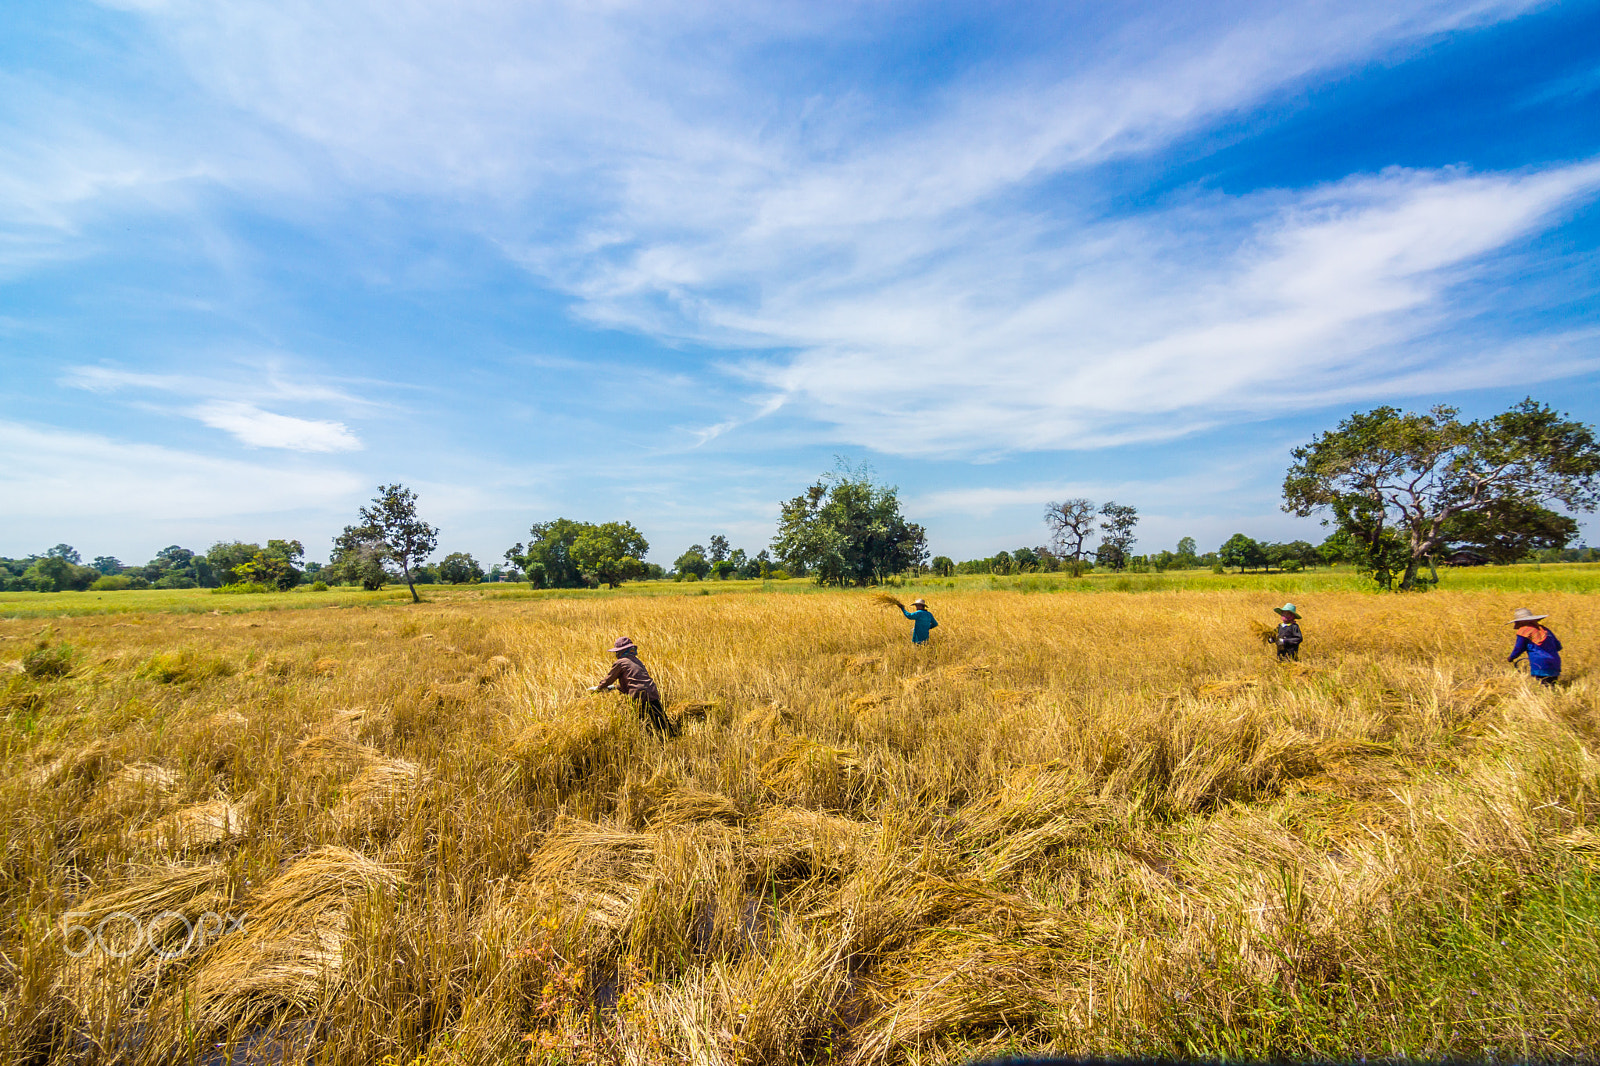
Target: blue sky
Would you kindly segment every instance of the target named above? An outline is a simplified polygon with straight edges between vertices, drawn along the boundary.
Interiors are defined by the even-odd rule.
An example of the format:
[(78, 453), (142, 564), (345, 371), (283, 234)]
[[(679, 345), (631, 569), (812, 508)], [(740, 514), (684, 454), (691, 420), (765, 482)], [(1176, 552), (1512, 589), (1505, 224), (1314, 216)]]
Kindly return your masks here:
[(445, 550), (494, 560), (537, 519), (633, 520), (663, 563), (717, 531), (754, 552), (770, 539), (779, 503), (845, 455), (896, 485), (936, 551), (963, 559), (1045, 541), (1044, 504), (1071, 495), (1138, 505), (1141, 549), (1169, 548), (1184, 534), (1211, 548), (1231, 534), (1321, 540), (1324, 530), (1278, 510), (1289, 450), (1358, 408), (1452, 403), (1479, 417), (1532, 394), (1592, 423), (1600, 412), (1600, 5), (1532, 3), (984, 4), (369, 3), (13, 0), (0, 19), (0, 554), (21, 555), (59, 542), (140, 562), (168, 544), (299, 537), (316, 559), (381, 481), (412, 485)]

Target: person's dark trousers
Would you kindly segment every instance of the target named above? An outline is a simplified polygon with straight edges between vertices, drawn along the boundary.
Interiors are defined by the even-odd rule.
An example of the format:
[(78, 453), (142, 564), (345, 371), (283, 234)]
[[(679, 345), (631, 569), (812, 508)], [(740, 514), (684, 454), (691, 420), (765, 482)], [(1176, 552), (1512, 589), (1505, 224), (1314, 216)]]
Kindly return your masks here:
[(665, 713), (662, 703), (659, 698), (646, 698), (640, 697), (635, 700), (642, 720), (657, 734), (664, 737), (670, 737), (675, 735), (675, 731)]
[(1297, 661), (1299, 645), (1288, 645), (1278, 647), (1278, 660), (1288, 659)]
[(1559, 675), (1552, 675), (1548, 676), (1537, 676), (1536, 678), (1541, 685), (1549, 687), (1555, 686), (1559, 679)]

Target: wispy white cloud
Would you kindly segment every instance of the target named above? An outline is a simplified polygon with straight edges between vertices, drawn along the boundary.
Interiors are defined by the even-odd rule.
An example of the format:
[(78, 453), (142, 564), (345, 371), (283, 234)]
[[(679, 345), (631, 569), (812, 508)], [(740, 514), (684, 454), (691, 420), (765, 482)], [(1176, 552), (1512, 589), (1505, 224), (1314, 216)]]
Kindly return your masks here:
[[(87, 433), (67, 432), (0, 420), (0, 496), (7, 500), (4, 539), (14, 552), (39, 551), (39, 546), (93, 532), (112, 553), (150, 552), (176, 538), (192, 547), (204, 547), (196, 538), (238, 536), (256, 540), (277, 534), (310, 538), (349, 511), (367, 484), (347, 471), (297, 461), (252, 463)], [(262, 531), (262, 516), (269, 516), (277, 528)]]
[[(23, 215), (66, 228), (108, 189), (186, 174), (282, 211), (285, 205), (396, 194), (424, 199), (575, 300), (589, 321), (734, 355), (717, 361), (787, 416), (808, 415), (830, 436), (895, 454), (967, 457), (1169, 438), (1261, 413), (1394, 393), (1448, 360), (1459, 380), (1489, 385), (1528, 373), (1501, 360), (1502, 340), (1461, 354), (1458, 326), (1494, 306), (1456, 302), (1460, 285), (1490, 276), (1491, 257), (1595, 194), (1593, 163), (1532, 172), (1396, 171), (1247, 196), (1177, 194), (1161, 205), (1108, 218), (1100, 194), (1108, 163), (1149, 155), (1331, 72), (1402, 59), (1451, 32), (1520, 15), (1538, 3), (1363, 2), (1085, 8), (1053, 44), (1013, 63), (973, 64), (910, 101), (886, 102), (869, 72), (833, 71), (813, 89), (759, 76), (763, 50), (826, 41), (902, 11), (816, 5), (541, 5), (475, 0), (447, 7), (302, 0), (126, 3), (229, 119), (199, 134), (102, 148), (103, 127), (63, 145), (77, 171), (31, 166), (9, 195)], [(257, 446), (341, 448), (356, 440), (344, 422), (290, 417), (254, 405), (337, 397), (182, 390), (181, 385), (90, 368), (74, 372), (87, 388), (141, 387), (200, 397), (203, 420)], [(748, 431), (749, 419), (727, 418), (692, 433), (696, 445)], [(1590, 355), (1569, 342), (1539, 372), (1568, 374)], [(81, 173), (63, 199), (41, 193), (57, 175)]]
[(228, 432), (241, 442), (252, 447), (264, 447), (306, 452), (334, 452), (360, 450), (362, 446), (360, 440), (341, 422), (305, 419), (268, 412), (250, 404), (233, 401), (213, 401), (193, 409), (192, 416), (206, 425)]

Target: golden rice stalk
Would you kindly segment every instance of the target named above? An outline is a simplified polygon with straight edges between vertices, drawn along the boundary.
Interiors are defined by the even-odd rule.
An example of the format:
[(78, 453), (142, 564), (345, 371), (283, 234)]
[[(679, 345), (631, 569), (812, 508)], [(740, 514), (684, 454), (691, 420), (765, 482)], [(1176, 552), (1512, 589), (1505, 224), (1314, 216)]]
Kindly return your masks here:
[(971, 663), (954, 665), (947, 667), (940, 671), (941, 675), (952, 680), (974, 680), (989, 677), (992, 672), (992, 666), (986, 661), (976, 661)]
[(1106, 807), (1083, 777), (1063, 767), (1036, 764), (1018, 768), (1003, 788), (974, 804), (963, 814), (958, 837), (966, 850), (974, 854), (979, 875), (994, 881), (1058, 848), (1084, 845), (1107, 819)]
[(394, 871), (353, 851), (331, 846), (320, 848), (301, 858), (249, 900), (249, 911), (238, 929), (222, 937), (202, 956), (192, 987), (194, 1014), (207, 1026), (253, 1026), (284, 1010), (314, 1014), (333, 992), (340, 976), (351, 914), (356, 906), (373, 894), (393, 891), (400, 883)]
[(225, 799), (221, 798), (182, 808), (162, 818), (154, 825), (136, 833), (134, 838), (147, 845), (171, 847), (176, 850), (195, 850), (214, 846), (242, 833), (246, 825), (244, 808)]
[(867, 694), (851, 699), (850, 706), (852, 712), (859, 714), (876, 708), (889, 702), (891, 697), (880, 694)]
[(328, 676), (336, 672), (340, 664), (338, 659), (330, 657), (320, 657), (312, 663), (312, 672), (319, 676)]
[(872, 654), (861, 654), (845, 658), (845, 666), (852, 671), (861, 672), (883, 668), (885, 661), (884, 656)]
[(891, 606), (904, 611), (906, 606), (900, 599), (888, 593), (880, 592), (873, 595), (873, 599), (878, 603), (884, 606)]
[(1254, 635), (1257, 640), (1268, 644), (1275, 644), (1277, 640), (1277, 631), (1276, 626), (1259, 620), (1251, 620), (1249, 624)]

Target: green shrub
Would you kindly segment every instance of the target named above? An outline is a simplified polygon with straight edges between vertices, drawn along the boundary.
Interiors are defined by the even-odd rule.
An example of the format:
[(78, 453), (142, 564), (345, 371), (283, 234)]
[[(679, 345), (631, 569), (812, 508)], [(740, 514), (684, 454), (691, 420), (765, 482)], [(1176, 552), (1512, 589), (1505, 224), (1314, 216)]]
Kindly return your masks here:
[(90, 591), (123, 591), (133, 587), (133, 578), (128, 575), (117, 574), (103, 576), (96, 580), (90, 587)]
[(70, 645), (63, 644), (52, 647), (42, 641), (38, 646), (24, 655), (21, 661), (25, 673), (30, 677), (36, 679), (51, 679), (65, 676), (72, 671), (73, 650)]
[(310, 590), (314, 592), (324, 592), (328, 591), (329, 587), (325, 581), (317, 580), (310, 585)]
[(271, 586), (258, 582), (234, 582), (211, 590), (213, 594), (248, 594), (267, 593), (275, 591)]
[(789, 573), (782, 569), (774, 569), (769, 572), (768, 576), (770, 580), (780, 581), (789, 579)]
[(235, 672), (234, 666), (220, 657), (199, 655), (191, 649), (184, 649), (178, 652), (159, 653), (151, 657), (136, 673), (137, 678), (168, 684), (180, 684), (193, 683), (214, 678), (230, 676)]

